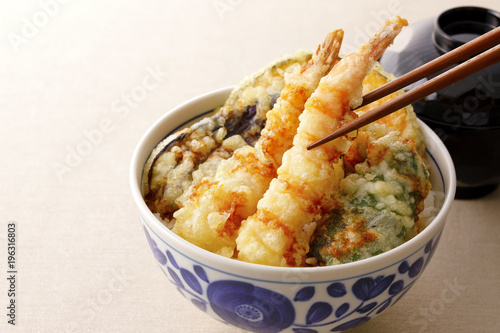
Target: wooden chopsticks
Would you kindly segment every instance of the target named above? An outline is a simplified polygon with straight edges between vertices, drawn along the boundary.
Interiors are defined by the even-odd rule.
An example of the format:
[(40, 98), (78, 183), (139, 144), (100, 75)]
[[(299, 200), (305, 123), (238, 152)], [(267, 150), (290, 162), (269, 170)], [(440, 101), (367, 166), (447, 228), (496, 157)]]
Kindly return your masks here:
[(370, 103), (407, 86), (419, 80), (479, 53), (480, 54), (445, 72), (376, 108), (354, 120), (325, 137), (309, 145), (306, 149), (312, 149), (323, 144), (377, 120), (408, 105), (421, 99), (434, 92), (490, 66), (500, 61), (500, 27), (499, 27), (473, 40), (402, 76), (363, 96), (363, 102), (360, 107)]

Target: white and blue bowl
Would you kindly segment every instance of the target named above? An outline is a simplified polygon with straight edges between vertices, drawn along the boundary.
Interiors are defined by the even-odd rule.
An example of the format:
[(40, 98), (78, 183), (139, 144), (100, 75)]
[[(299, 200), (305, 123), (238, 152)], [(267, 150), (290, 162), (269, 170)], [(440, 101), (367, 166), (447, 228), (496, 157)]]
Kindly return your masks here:
[(225, 88), (195, 98), (177, 107), (166, 114), (147, 131), (138, 144), (132, 158), (130, 176), (132, 193), (139, 210), (141, 223), (150, 247), (159, 265), (171, 283), (175, 285), (181, 294), (200, 310), (215, 318), (245, 330), (259, 332), (285, 332), (304, 333), (343, 331), (367, 322), (393, 305), (413, 286), (429, 263), (436, 249), (453, 201), (456, 187), (455, 172), (451, 157), (440, 139), (424, 124), (420, 122), (425, 137), (430, 163), (431, 180), (434, 191), (444, 193), (444, 201), (436, 218), (418, 235), (401, 246), (372, 258), (337, 266), (306, 268), (286, 268), (253, 264), (230, 259), (208, 252), (186, 241), (164, 226), (146, 206), (141, 191), (141, 178), (144, 165), (151, 151), (164, 137), (210, 110), (223, 104), (232, 88)]

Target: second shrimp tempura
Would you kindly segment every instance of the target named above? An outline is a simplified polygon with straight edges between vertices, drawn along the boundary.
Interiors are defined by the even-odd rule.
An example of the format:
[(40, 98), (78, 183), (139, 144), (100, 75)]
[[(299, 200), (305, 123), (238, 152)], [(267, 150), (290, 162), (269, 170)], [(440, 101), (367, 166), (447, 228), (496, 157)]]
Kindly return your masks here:
[(257, 205), (257, 211), (242, 223), (236, 240), (238, 259), (249, 262), (278, 266), (302, 266), (309, 250), (309, 242), (319, 217), (336, 205), (333, 194), (338, 188), (340, 180), (343, 176), (342, 160), (339, 158), (349, 149), (349, 140), (345, 137), (339, 138), (312, 150), (307, 150), (307, 146), (354, 119), (356, 115), (351, 109), (360, 104), (362, 99), (362, 82), (366, 75), (371, 71), (377, 60), (407, 23), (403, 18), (395, 17), (386, 21), (377, 33), (355, 53), (347, 56), (335, 65), (328, 75), (322, 78), (318, 87), (306, 103), (304, 112), (300, 115), (300, 123), (293, 141), (293, 147), (283, 155), (282, 165), (277, 170), (278, 177), (271, 181), (269, 188)]

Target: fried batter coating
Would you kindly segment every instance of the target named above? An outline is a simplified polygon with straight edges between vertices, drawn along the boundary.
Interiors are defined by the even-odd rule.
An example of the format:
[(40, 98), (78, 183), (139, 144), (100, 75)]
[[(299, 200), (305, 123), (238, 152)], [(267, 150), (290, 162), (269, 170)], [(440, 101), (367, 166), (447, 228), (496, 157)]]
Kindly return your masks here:
[(281, 163), (281, 157), (291, 146), (299, 122), (298, 117), (302, 112), (306, 101), (316, 88), (320, 80), (338, 60), (338, 54), (343, 35), (341, 29), (328, 34), (324, 43), (320, 46), (307, 64), (303, 67), (297, 66), (295, 71), (285, 76), (285, 86), (273, 109), (268, 113), (265, 127), (254, 148), (249, 146), (238, 149), (230, 159), (221, 162), (214, 177), (205, 178), (197, 185), (190, 188), (188, 192), (178, 204), (181, 208), (173, 214), (176, 220), (173, 231), (190, 242), (207, 250), (229, 257), (233, 257), (236, 244), (235, 240), (241, 221), (255, 212), (258, 201), (267, 189), (270, 181), (276, 176), (276, 169)]

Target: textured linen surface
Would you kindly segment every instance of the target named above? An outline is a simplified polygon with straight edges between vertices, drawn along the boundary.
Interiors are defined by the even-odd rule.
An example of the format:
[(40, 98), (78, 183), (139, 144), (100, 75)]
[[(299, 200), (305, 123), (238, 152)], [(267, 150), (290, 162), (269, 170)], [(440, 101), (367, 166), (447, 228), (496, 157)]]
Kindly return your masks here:
[[(86, 1), (38, 0), (0, 3), (0, 259), (0, 332), (234, 332), (238, 331), (205, 315), (182, 297), (163, 275), (149, 249), (131, 196), (128, 175), (131, 154), (142, 134), (163, 114), (180, 103), (199, 94), (235, 84), (279, 56), (304, 48), (313, 49), (330, 29), (345, 29), (344, 53), (351, 51), (371, 34), (380, 21), (393, 14), (407, 18), (411, 24), (438, 14), (446, 9), (470, 3), (460, 0), (430, 1), (389, 0), (385, 1), (216, 0), (178, 1)], [(418, 282), (403, 299), (384, 314), (352, 332), (496, 332), (500, 326), (500, 222), (499, 190), (486, 197), (472, 201), (455, 201), (439, 247), (432, 262)], [(8, 324), (7, 224), (16, 222), (17, 269), (16, 326)], [(498, 0), (479, 0), (474, 5), (500, 10)]]

